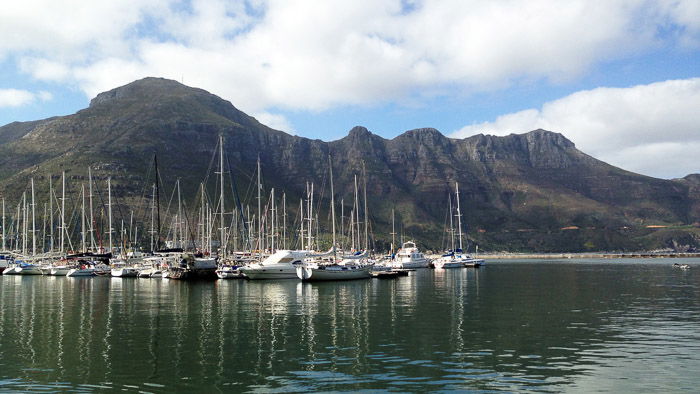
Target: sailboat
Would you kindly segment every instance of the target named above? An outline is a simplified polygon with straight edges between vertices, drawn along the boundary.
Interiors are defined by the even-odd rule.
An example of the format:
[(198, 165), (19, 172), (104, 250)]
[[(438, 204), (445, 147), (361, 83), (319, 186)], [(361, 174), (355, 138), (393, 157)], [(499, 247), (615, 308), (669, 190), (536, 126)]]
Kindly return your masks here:
[(437, 269), (448, 268), (463, 268), (464, 266), (463, 262), (459, 259), (457, 257), (455, 253), (455, 234), (453, 223), (453, 216), (451, 195), (448, 195), (448, 199), (449, 224), (450, 225), (449, 230), (451, 242), (451, 246), (448, 252), (444, 254), (440, 257), (432, 261), (433, 267)]
[(468, 254), (463, 251), (462, 242), (462, 236), (461, 215), (458, 183), (455, 183), (456, 203), (457, 212), (456, 214), (458, 221), (458, 230), (459, 248), (454, 251), (454, 256), (457, 261), (461, 262), (463, 266), (468, 267), (472, 267), (476, 268), (483, 264), (485, 261), (482, 259), (475, 258)]
[(136, 267), (128, 266), (124, 260), (117, 260), (111, 263), (112, 269), (111, 267), (110, 275), (113, 277), (119, 277), (123, 278), (128, 277), (139, 277), (139, 271)]
[[(298, 250), (284, 249), (278, 250), (269, 256), (256, 263), (248, 264), (238, 269), (249, 279), (254, 280), (287, 279), (297, 279), (297, 265), (301, 264), (305, 258), (312, 254), (310, 242), (309, 241), (308, 250), (304, 248), (302, 240), (302, 249)], [(313, 192), (307, 190), (309, 217), (311, 217), (312, 201)], [(303, 214), (304, 213), (303, 200), (300, 204), (300, 211), (302, 214), (301, 225), (302, 239), (303, 241), (304, 224)], [(260, 180), (260, 166), (258, 161), (258, 201), (260, 201), (260, 191), (262, 187)], [(262, 237), (260, 237), (261, 227), (258, 231), (258, 249), (261, 249), (261, 245)], [(260, 218), (261, 207), (257, 207), (259, 212), (258, 217)], [(311, 228), (309, 225), (309, 237)]]
[(336, 253), (336, 248), (335, 210), (333, 180), (331, 159), (329, 155), (331, 199), (332, 239), (333, 245), (331, 249), (332, 256), (330, 261), (320, 258), (308, 258), (301, 264), (296, 266), (296, 272), (298, 277), (304, 281), (324, 281), (345, 280), (366, 279), (371, 278), (371, 274), (370, 270), (372, 265), (367, 263), (366, 249), (363, 253), (350, 256), (346, 256), (338, 261)]
[(192, 279), (217, 279), (216, 272), (217, 266), (216, 259), (211, 257), (197, 257), (190, 253), (182, 253), (179, 257), (179, 262), (176, 264), (171, 264), (167, 269), (163, 277), (170, 279), (181, 279), (185, 280)]

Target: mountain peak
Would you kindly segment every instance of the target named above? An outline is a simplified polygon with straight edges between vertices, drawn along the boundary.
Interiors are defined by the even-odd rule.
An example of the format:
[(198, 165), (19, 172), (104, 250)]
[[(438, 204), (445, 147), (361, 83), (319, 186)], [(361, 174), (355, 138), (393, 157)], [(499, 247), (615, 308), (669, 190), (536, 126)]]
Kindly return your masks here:
[(537, 129), (524, 134), (524, 136), (530, 145), (538, 144), (553, 145), (559, 146), (565, 148), (574, 148), (575, 144), (560, 133), (558, 133), (542, 129)]
[(122, 100), (152, 98), (161, 97), (165, 95), (173, 96), (174, 95), (184, 95), (199, 91), (205, 92), (199, 89), (189, 87), (176, 81), (163, 78), (151, 77), (147, 77), (99, 94), (91, 100), (90, 107), (113, 101)]
[(437, 129), (433, 128), (419, 128), (415, 129), (409, 130), (403, 133), (402, 135), (412, 137), (428, 136), (433, 137), (437, 137), (441, 136), (444, 137)]
[(348, 136), (355, 138), (371, 136), (372, 134), (368, 129), (362, 126), (355, 126), (349, 131)]

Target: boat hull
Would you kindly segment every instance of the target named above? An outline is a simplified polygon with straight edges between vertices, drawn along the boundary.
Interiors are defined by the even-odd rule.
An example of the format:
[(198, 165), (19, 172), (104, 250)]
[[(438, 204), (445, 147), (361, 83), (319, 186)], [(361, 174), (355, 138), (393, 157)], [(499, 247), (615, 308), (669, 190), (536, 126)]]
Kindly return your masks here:
[(95, 270), (91, 268), (86, 268), (88, 269), (72, 269), (65, 275), (68, 277), (90, 277), (95, 275)]
[(40, 268), (36, 267), (17, 267), (16, 269), (16, 273), (20, 275), (43, 275), (43, 274)]
[(55, 268), (51, 268), (49, 273), (47, 274), (50, 276), (66, 276), (71, 269), (72, 268), (66, 267), (53, 267)]
[(464, 268), (465, 266), (462, 262), (458, 261), (441, 262), (437, 262), (435, 260), (433, 263), (435, 269), (443, 269), (460, 268)]
[(190, 280), (214, 280), (218, 278), (215, 269), (192, 269), (176, 267), (172, 267), (165, 272), (164, 277), (169, 279)]
[(162, 278), (163, 274), (162, 270), (158, 269), (147, 269), (139, 272), (138, 275), (139, 278)]
[(424, 268), (428, 268), (430, 264), (430, 261), (426, 259), (422, 259), (424, 260), (416, 260), (400, 262), (403, 269), (411, 269)]
[(139, 273), (135, 268), (120, 268), (118, 269), (112, 269), (111, 272), (111, 276), (114, 277), (119, 277), (123, 278), (130, 277), (137, 277)]
[(462, 263), (464, 267), (477, 268), (484, 264), (485, 260), (481, 259), (468, 258), (464, 260), (463, 259)]
[(219, 279), (243, 279), (246, 277), (245, 274), (238, 269), (232, 270), (228, 270), (224, 269), (222, 270), (218, 270), (217, 269), (216, 274)]
[(330, 281), (347, 280), (366, 279), (371, 278), (370, 267), (350, 267), (344, 266), (322, 267), (324, 266), (314, 267), (298, 266), (296, 269), (297, 277), (305, 281)]
[(295, 266), (290, 264), (287, 266), (253, 266), (243, 267), (239, 270), (249, 279), (254, 280), (266, 280), (289, 279), (298, 279)]

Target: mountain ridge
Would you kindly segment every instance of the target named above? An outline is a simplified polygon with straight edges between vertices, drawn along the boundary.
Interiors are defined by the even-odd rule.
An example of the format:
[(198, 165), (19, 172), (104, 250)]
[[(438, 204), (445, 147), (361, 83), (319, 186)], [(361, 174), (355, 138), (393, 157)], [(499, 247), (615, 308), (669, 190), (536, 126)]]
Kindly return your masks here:
[[(359, 125), (351, 129), (345, 137), (332, 141), (312, 140), (269, 128), (236, 108), (229, 102), (206, 91), (161, 78), (147, 78), (96, 95), (88, 107), (72, 115), (0, 127), (0, 185), (8, 196), (16, 199), (32, 174), (37, 180), (66, 171), (75, 180), (84, 181), (87, 165), (93, 166), (97, 177), (111, 176), (126, 200), (136, 198), (139, 183), (144, 188), (152, 156), (157, 153), (166, 177), (183, 179), (184, 187), (194, 191), (211, 164), (219, 134), (225, 136), (225, 150), (236, 178), (251, 179), (258, 156), (261, 160), (266, 191), (274, 187), (296, 198), (302, 196), (306, 181), (322, 182), (328, 169), (328, 154), (332, 154), (337, 196), (351, 196), (355, 174), (361, 177), (363, 165), (366, 169), (370, 210), (378, 242), (386, 242), (391, 208), (397, 209), (405, 234), (425, 239), (425, 246), (440, 247), (448, 194), (459, 181), (469, 236), (484, 248), (537, 251), (573, 251), (656, 248), (674, 245), (697, 246), (697, 231), (692, 226), (700, 215), (700, 193), (697, 180), (692, 174), (678, 180), (662, 180), (637, 174), (609, 165), (582, 152), (562, 134), (540, 129), (523, 134), (496, 136), (479, 134), (461, 139), (449, 138), (431, 127), (409, 130), (388, 140)], [(682, 238), (673, 231), (646, 229), (647, 223), (682, 229)]]

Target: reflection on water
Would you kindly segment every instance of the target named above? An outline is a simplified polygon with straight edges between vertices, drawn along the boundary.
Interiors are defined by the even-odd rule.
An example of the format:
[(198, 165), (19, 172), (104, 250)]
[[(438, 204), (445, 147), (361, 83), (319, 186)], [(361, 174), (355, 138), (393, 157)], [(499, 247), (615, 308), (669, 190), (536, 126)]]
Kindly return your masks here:
[(634, 261), (606, 261), (493, 262), (481, 269), (423, 270), (396, 280), (373, 280), (332, 283), (303, 283), (295, 281), (225, 281), (192, 283), (154, 279), (28, 277), (16, 276), (0, 277), (0, 390), (69, 390), (94, 391), (107, 388), (154, 392), (185, 391), (289, 391), (387, 389), (405, 391), (441, 390), (648, 391), (693, 391), (700, 383), (694, 372), (700, 368), (700, 264), (694, 260), (690, 271), (671, 269), (672, 260)]

